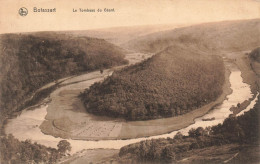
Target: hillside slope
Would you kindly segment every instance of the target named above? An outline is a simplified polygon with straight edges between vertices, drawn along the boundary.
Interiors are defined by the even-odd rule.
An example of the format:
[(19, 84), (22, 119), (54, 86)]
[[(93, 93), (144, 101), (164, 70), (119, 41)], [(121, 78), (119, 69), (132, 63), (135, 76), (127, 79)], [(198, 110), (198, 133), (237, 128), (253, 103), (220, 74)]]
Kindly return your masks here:
[(195, 49), (184, 47), (180, 45), (171, 47), (142, 63), (128, 67), (120, 71), (116, 72), (102, 83), (96, 83), (88, 89), (82, 94), (82, 101), (83, 99), (87, 111), (99, 115), (103, 115), (115, 117), (122, 117), (128, 120), (144, 120), (175, 116), (183, 114), (195, 109), (216, 99), (222, 92), (222, 85), (224, 81), (224, 66), (221, 59), (219, 57), (208, 55), (198, 53)]
[(24, 100), (31, 96), (31, 94), (45, 84), (60, 78), (86, 71), (90, 71), (98, 69), (108, 68), (117, 65), (126, 64), (127, 62), (124, 58), (123, 50), (101, 39), (90, 38), (86, 37), (76, 37), (57, 34), (54, 32), (42, 32), (44, 33), (20, 34), (4, 34), (0, 36), (0, 46), (1, 50), (0, 59), (0, 71), (1, 76), (0, 81), (0, 107), (2, 116), (12, 112), (20, 107)]
[(159, 32), (137, 38), (130, 41), (123, 46), (133, 49), (137, 51), (154, 52), (158, 52), (168, 47), (177, 43), (188, 45), (192, 45), (197, 47), (202, 50), (221, 51), (238, 51), (249, 50), (253, 49), (259, 45), (260, 41), (260, 35), (259, 37), (260, 29), (260, 19), (253, 19), (255, 20), (224, 21), (226, 22), (209, 23), (197, 25), (161, 32)]

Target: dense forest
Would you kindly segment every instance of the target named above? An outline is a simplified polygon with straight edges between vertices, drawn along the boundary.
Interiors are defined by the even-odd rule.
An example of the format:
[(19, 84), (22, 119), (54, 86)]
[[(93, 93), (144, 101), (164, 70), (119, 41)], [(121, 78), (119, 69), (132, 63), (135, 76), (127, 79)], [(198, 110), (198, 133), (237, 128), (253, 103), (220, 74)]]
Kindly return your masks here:
[(201, 54), (190, 48), (188, 49), (178, 45), (168, 48), (142, 63), (130, 66), (115, 72), (102, 83), (96, 83), (84, 92), (81, 96), (87, 111), (93, 114), (124, 118), (127, 120), (142, 120), (155, 119), (165, 117), (169, 117), (181, 115), (215, 100), (222, 92), (222, 86), (224, 82), (224, 66), (221, 58), (207, 54)]
[(57, 34), (54, 32), (41, 32), (43, 33), (19, 34), (6, 34), (0, 35), (0, 46), (1, 50), (0, 59), (0, 71), (1, 76), (0, 81), (0, 110), (1, 116), (5, 116), (9, 113), (15, 111), (21, 107), (25, 100), (29, 98), (33, 92), (42, 86), (57, 79), (67, 76), (80, 73), (86, 71), (92, 71), (92, 70), (108, 68), (117, 65), (127, 64), (127, 62), (124, 58), (124, 52), (119, 48), (101, 39), (90, 38), (86, 37), (76, 37), (69, 35), (61, 34)]
[[(184, 158), (187, 153), (191, 155), (192, 151), (205, 148), (209, 148), (215, 146), (222, 146), (226, 145), (235, 144), (240, 145), (240, 151), (245, 147), (249, 147), (249, 149), (254, 148), (251, 146), (259, 146), (260, 144), (259, 118), (260, 100), (260, 96), (258, 96), (258, 100), (253, 109), (247, 112), (243, 115), (238, 117), (230, 117), (225, 120), (223, 124), (220, 124), (216, 126), (206, 128), (206, 129), (200, 127), (196, 129), (191, 129), (188, 136), (184, 136), (180, 133), (177, 133), (174, 138), (160, 139), (148, 140), (126, 146), (120, 149), (119, 158), (119, 163), (174, 163)], [(242, 163), (259, 163), (253, 160), (260, 160), (258, 159), (246, 159), (248, 158), (242, 154), (242, 158), (237, 162)], [(211, 156), (212, 157), (211, 161), (201, 161), (196, 163), (212, 163), (212, 160), (218, 160)]]
[(48, 163), (50, 164), (55, 163), (62, 157), (68, 153), (71, 149), (70, 143), (69, 142), (65, 140), (61, 140), (57, 145), (58, 149), (47, 147), (36, 143), (32, 143), (30, 140), (20, 141), (19, 140), (14, 138), (11, 134), (7, 136), (3, 137), (0, 138), (0, 143), (1, 147), (0, 151), (1, 155), (1, 162), (2, 164), (19, 163)]

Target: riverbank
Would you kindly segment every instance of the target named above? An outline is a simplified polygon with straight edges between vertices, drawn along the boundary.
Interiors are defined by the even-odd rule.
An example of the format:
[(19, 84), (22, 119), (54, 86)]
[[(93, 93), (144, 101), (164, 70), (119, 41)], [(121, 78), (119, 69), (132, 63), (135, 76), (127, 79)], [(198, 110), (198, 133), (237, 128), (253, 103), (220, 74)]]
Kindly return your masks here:
[(250, 88), (253, 94), (255, 95), (259, 89), (257, 85), (257, 79), (255, 71), (252, 69), (251, 62), (250, 58), (248, 54), (251, 50), (249, 50), (247, 51), (229, 52), (221, 52), (226, 55), (223, 55), (226, 57), (236, 64), (239, 69), (240, 69), (242, 78), (243, 78), (243, 82), (244, 82), (250, 85)]
[[(223, 152), (219, 154), (215, 154), (219, 157), (219, 161), (221, 158), (221, 161), (225, 162), (229, 160), (231, 160), (237, 155), (244, 154), (243, 152), (244, 148), (241, 153), (241, 147), (240, 149), (239, 145), (233, 145), (238, 148), (236, 152), (235, 150), (234, 153), (233, 152), (234, 149), (232, 145), (226, 145), (223, 147), (211, 147), (213, 148), (203, 150), (203, 153), (199, 156), (200, 158), (196, 155), (190, 155), (193, 153), (189, 153), (189, 155), (181, 161), (178, 161), (181, 163), (190, 162), (193, 160), (197, 160), (201, 158), (203, 157), (203, 159), (209, 156), (207, 155), (210, 154), (211, 154), (217, 151), (217, 152), (221, 151)], [(110, 158), (106, 157), (106, 161), (113, 161), (113, 163), (118, 163), (118, 158), (119, 160), (118, 154), (115, 150), (111, 149), (107, 149), (103, 150), (101, 149), (97, 149), (95, 150), (96, 156), (97, 158), (89, 160), (86, 160), (88, 156), (86, 152), (88, 152), (88, 150), (85, 150), (80, 153), (85, 154), (85, 156), (79, 156), (78, 152), (75, 156), (77, 156), (77, 158), (69, 158), (71, 159), (70, 162), (83, 161), (81, 162), (87, 161), (91, 161), (94, 163), (101, 163), (104, 161), (102, 157), (99, 157), (98, 159), (98, 154), (102, 153), (104, 151), (110, 152), (111, 154)], [(247, 73), (247, 69), (243, 69), (243, 73), (241, 70), (241, 75), (243, 78), (243, 80), (244, 82), (248, 82), (248, 80), (246, 79), (244, 79), (246, 76), (245, 76)], [(257, 150), (260, 148), (256, 147), (255, 149)], [(232, 154), (230, 151), (232, 147)], [(248, 61), (249, 60), (244, 60), (244, 62)], [(250, 86), (251, 90), (252, 90), (251, 84)], [(248, 154), (246, 155), (251, 155), (252, 153)], [(199, 152), (198, 152), (194, 154), (201, 153)], [(242, 66), (238, 67), (241, 68), (241, 67)], [(253, 80), (253, 79), (254, 78), (250, 79)], [(219, 150), (219, 151), (216, 150), (220, 149)], [(240, 152), (240, 154), (237, 153)]]
[[(40, 144), (56, 148), (58, 142), (63, 139), (56, 136), (56, 138), (50, 135), (46, 135), (42, 133), (39, 127), (45, 119), (45, 117), (47, 114), (47, 108), (52, 104), (48, 103), (48, 105), (42, 106), (34, 110), (25, 111), (18, 117), (14, 119), (10, 120), (6, 127), (6, 134), (12, 133), (18, 140), (24, 140), (29, 139)], [(250, 90), (250, 86), (242, 82), (241, 72), (237, 69), (232, 69), (229, 78), (230, 84), (233, 91), (221, 104), (217, 106), (207, 114), (202, 117), (195, 119), (195, 123), (183, 129), (179, 130), (182, 134), (187, 134), (190, 128), (202, 127), (216, 125), (223, 122), (231, 113), (230, 109), (232, 106), (247, 100), (252, 97)], [(108, 140), (90, 141), (67, 139), (71, 144), (72, 148), (71, 154), (73, 154), (82, 150), (87, 149), (97, 149), (101, 148), (106, 149), (119, 149), (124, 146), (127, 145), (145, 140), (150, 139), (173, 137), (178, 131), (173, 131), (173, 132), (160, 135), (153, 136), (133, 139), (123, 140)], [(68, 100), (64, 94), (69, 91), (64, 90), (64, 87), (62, 87), (56, 90), (56, 94), (63, 90), (63, 91), (63, 92), (58, 99), (66, 103), (73, 102), (73, 98)], [(82, 85), (86, 86), (83, 81), (79, 83), (74, 83), (72, 87), (71, 85), (66, 86), (66, 89), (75, 89), (74, 92), (78, 90)], [(210, 121), (204, 121), (201, 119), (210, 118), (214, 117), (217, 119)], [(82, 116), (83, 119), (86, 119), (83, 112), (77, 111), (79, 116)], [(68, 111), (72, 111), (67, 109), (57, 114), (68, 114)], [(76, 117), (75, 120), (79, 120), (80, 117)], [(70, 125), (70, 122), (67, 122), (67, 125)], [(94, 74), (99, 72), (93, 72), (92, 74)], [(55, 102), (53, 98), (51, 102)], [(62, 108), (62, 105), (58, 106), (58, 107)], [(91, 122), (95, 119), (90, 119)], [(52, 109), (55, 111), (56, 107)], [(233, 65), (227, 65), (230, 66), (237, 66)], [(71, 94), (67, 94), (68, 97)], [(52, 115), (56, 117), (58, 115)], [(68, 126), (66, 130), (70, 128)], [(64, 99), (60, 99), (61, 98), (66, 98)], [(97, 125), (97, 127), (101, 125)]]
[[(143, 137), (154, 136), (178, 130), (193, 124), (195, 119), (204, 115), (214, 107), (224, 101), (227, 95), (231, 93), (229, 80), (230, 72), (228, 67), (226, 67), (225, 76), (225, 82), (223, 86), (223, 92), (217, 100), (181, 116), (145, 121), (131, 121), (127, 122), (123, 120), (105, 117), (95, 116), (85, 112), (83, 105), (78, 96), (80, 92), (94, 83), (94, 82), (101, 81), (111, 72), (106, 70), (101, 76), (99, 72), (88, 73), (89, 74), (76, 77), (79, 83), (72, 83), (72, 84), (61, 88), (52, 93), (49, 97), (53, 100), (48, 105), (46, 119), (40, 127), (43, 133), (57, 137), (69, 139), (69, 138), (79, 140), (102, 140), (125, 139), (138, 138)], [(73, 81), (73, 78), (68, 80)]]

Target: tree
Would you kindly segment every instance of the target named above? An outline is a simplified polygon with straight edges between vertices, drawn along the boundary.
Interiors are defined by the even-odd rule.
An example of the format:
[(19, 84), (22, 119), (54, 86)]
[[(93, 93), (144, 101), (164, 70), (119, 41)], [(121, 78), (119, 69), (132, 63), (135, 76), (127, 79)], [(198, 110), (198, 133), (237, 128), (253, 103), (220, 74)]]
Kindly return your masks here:
[(71, 147), (70, 143), (66, 140), (61, 140), (60, 142), (59, 140), (58, 146), (57, 144), (58, 150), (59, 152), (64, 155), (67, 151), (71, 151)]
[(166, 163), (171, 163), (174, 159), (175, 161), (176, 156), (174, 151), (172, 150), (170, 146), (165, 147), (162, 151), (162, 155), (161, 153), (162, 160)]
[(181, 139), (183, 138), (183, 134), (180, 132), (178, 132), (174, 137), (174, 139), (178, 139), (176, 140)]
[(191, 128), (193, 129), (190, 129), (188, 133), (190, 137), (196, 137), (203, 136), (207, 134), (207, 131), (205, 130), (203, 129), (205, 128), (199, 127), (197, 129)]
[(188, 133), (189, 135), (189, 137), (196, 137), (196, 130), (193, 128), (191, 128)]

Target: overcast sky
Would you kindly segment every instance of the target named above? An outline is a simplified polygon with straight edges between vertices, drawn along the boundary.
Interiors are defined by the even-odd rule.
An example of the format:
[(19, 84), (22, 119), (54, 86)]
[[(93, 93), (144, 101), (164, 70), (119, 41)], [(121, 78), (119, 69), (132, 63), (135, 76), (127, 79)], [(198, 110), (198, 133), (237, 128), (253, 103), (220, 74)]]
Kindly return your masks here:
[[(79, 30), (111, 27), (120, 26), (130, 26), (156, 24), (174, 24), (212, 22), (226, 20), (249, 19), (260, 18), (260, 5), (259, 1), (247, 0), (133, 0), (129, 1), (125, 0), (0, 0), (0, 33), (39, 31)], [(73, 8), (76, 9), (82, 8), (95, 9), (114, 8), (116, 12), (108, 13), (104, 12), (100, 13), (96, 11), (95, 13), (90, 13), (72, 12)], [(56, 8), (57, 12), (55, 13), (37, 13), (33, 12), (33, 7), (42, 8)], [(19, 7), (25, 7), (29, 11), (28, 15), (23, 17), (18, 14)]]

